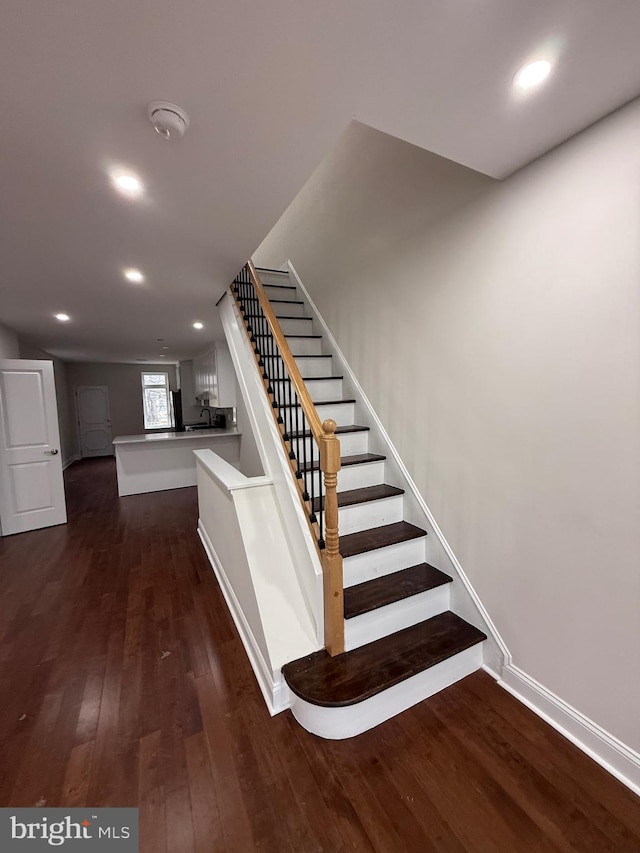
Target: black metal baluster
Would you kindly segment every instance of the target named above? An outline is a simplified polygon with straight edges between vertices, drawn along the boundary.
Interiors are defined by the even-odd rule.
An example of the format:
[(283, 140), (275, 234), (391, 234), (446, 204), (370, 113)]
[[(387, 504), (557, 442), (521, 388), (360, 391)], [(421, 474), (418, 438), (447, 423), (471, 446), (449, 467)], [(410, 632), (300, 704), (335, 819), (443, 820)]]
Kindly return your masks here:
[(311, 487), (310, 491), (311, 499), (311, 508), (310, 519), (311, 523), (316, 522), (315, 505), (316, 482), (314, 466), (314, 448), (315, 442), (312, 436), (310, 444), (310, 458), (311, 476), (310, 483)]
[(294, 431), (295, 439), (295, 458), (296, 458), (299, 471), (300, 465), (300, 436), (299, 417), (298, 406), (299, 402), (297, 394), (294, 389), (293, 396), (293, 401), (294, 409), (292, 409), (292, 430)]
[[(307, 478), (308, 474), (307, 469), (307, 460), (308, 456), (307, 451), (307, 445), (305, 441), (303, 444), (303, 466), (302, 466), (304, 481), (304, 488), (303, 499), (307, 502), (309, 499), (308, 485)], [(307, 430), (306, 417), (303, 409), (300, 410), (303, 431), (306, 432)]]
[(299, 406), (299, 401), (297, 393), (294, 389), (293, 401), (295, 408), (295, 425), (296, 447), (296, 452), (297, 468), (296, 475), (297, 479), (301, 479), (303, 477), (301, 464), (300, 441)]

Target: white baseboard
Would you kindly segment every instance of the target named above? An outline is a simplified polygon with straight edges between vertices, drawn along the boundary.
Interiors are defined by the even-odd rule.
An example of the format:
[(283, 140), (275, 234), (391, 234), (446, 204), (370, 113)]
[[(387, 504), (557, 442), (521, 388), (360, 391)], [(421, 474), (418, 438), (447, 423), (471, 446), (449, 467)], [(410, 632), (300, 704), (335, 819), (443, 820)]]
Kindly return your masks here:
[(81, 460), (81, 456), (79, 454), (75, 454), (62, 463), (62, 469), (63, 471), (67, 469), (73, 463)]
[(197, 531), (209, 560), (243, 644), (270, 714), (272, 716), (290, 707), (291, 699), (289, 689), (281, 673), (274, 674), (265, 659), (256, 641), (250, 626), (246, 619), (213, 545), (199, 518)]
[(635, 793), (640, 796), (640, 755), (564, 701), (516, 666), (510, 664), (503, 668), (502, 680), (498, 679), (500, 685), (558, 731)]

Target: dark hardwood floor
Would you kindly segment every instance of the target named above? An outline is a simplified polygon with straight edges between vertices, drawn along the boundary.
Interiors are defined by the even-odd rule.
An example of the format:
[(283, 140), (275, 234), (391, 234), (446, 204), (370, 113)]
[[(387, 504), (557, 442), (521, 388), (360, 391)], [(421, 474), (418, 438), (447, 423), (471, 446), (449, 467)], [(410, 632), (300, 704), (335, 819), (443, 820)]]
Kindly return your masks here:
[(67, 471), (68, 525), (0, 539), (0, 806), (136, 806), (140, 805), (143, 853), (244, 853), (248, 851), (333, 851), (527, 853), (554, 851), (637, 853), (640, 849), (640, 800), (480, 672), (374, 730), (349, 741), (327, 743), (303, 731), (288, 713), (270, 718), (196, 533), (197, 503), (195, 488), (117, 499), (113, 459), (97, 459), (75, 464)]

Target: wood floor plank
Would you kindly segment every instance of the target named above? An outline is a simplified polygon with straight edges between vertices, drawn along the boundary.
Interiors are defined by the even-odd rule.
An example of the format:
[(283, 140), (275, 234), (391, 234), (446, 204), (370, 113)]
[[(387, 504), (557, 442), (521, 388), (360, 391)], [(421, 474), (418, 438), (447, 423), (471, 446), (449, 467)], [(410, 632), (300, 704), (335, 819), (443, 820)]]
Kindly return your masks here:
[(197, 533), (197, 500), (194, 488), (117, 499), (113, 459), (93, 459), (72, 465), (65, 473), (69, 521), (68, 525), (0, 539), (0, 806), (32, 806), (44, 799), (47, 806), (139, 806), (142, 853), (250, 853), (254, 850), (303, 853), (428, 853), (608, 853), (640, 852), (640, 800), (483, 673), (477, 673), (371, 731), (348, 741), (326, 742), (301, 729), (288, 711), (271, 719)]
[(205, 732), (200, 732), (185, 739), (185, 750), (188, 772), (191, 809), (196, 853), (208, 853), (212, 850), (223, 849), (223, 841), (222, 822), (216, 798)]
[(66, 771), (61, 794), (59, 804), (69, 808), (86, 806), (87, 802), (90, 775), (93, 757), (94, 741), (85, 741), (75, 746), (72, 750), (66, 766)]

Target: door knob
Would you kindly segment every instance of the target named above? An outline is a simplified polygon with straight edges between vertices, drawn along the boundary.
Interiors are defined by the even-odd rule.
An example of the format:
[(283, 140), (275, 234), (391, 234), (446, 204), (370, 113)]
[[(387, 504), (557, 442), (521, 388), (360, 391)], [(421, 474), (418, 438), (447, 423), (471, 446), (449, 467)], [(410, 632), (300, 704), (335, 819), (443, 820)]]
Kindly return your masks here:
[(54, 456), (58, 454), (58, 449), (52, 449), (48, 451), (43, 452), (46, 454), (44, 455), (49, 455)]

